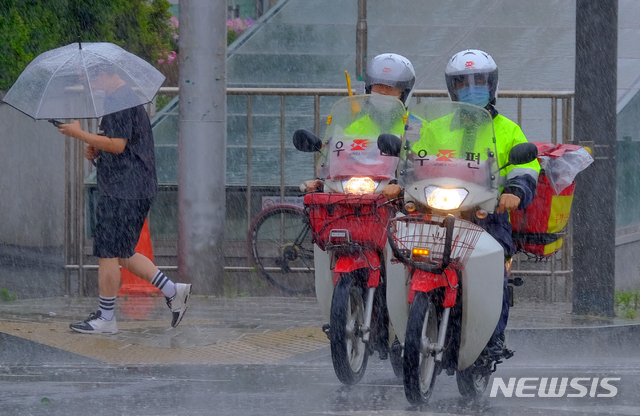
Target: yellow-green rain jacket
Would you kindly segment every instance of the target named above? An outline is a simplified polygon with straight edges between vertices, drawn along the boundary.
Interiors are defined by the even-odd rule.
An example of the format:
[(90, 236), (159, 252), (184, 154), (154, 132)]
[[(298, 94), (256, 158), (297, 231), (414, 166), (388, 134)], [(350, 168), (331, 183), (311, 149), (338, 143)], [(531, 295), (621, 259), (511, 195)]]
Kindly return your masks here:
[[(516, 195), (521, 199), (518, 209), (524, 209), (532, 202), (535, 192), (540, 168), (538, 160), (526, 164), (509, 166), (501, 170), (500, 174), (503, 178), (501, 192)], [(520, 127), (514, 122), (498, 113), (493, 106), (489, 105), (488, 109), (492, 115), (496, 142), (497, 160), (500, 167), (507, 163), (510, 150), (517, 144), (528, 142)], [(425, 134), (431, 134), (441, 129), (445, 134), (436, 134), (432, 137), (422, 139), (413, 145), (412, 150), (417, 152), (423, 149), (431, 152), (438, 146), (444, 149), (451, 148), (465, 148), (459, 142), (465, 139), (463, 129), (457, 129), (451, 130), (452, 115), (430, 122), (432, 128), (424, 129)], [(497, 214), (495, 212), (477, 223), (499, 241), (505, 250), (505, 254), (510, 256), (515, 254), (515, 249), (511, 235), (511, 226), (508, 213)], [(475, 148), (475, 139), (471, 138), (468, 151), (476, 153), (486, 153), (486, 149)], [(429, 149), (425, 148), (425, 143), (429, 143)], [(452, 147), (451, 140), (455, 141)], [(437, 137), (441, 138), (439, 143)]]

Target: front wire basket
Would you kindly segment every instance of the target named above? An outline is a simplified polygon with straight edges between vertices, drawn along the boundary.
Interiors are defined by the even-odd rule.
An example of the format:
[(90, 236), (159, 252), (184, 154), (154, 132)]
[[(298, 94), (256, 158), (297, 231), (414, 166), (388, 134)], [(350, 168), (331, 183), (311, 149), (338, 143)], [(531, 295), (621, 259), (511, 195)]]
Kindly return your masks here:
[[(440, 274), (448, 265), (444, 258), (449, 253), (449, 263), (460, 269), (464, 267), (480, 236), (483, 231), (481, 227), (468, 221), (456, 218), (432, 215), (414, 214), (391, 219), (388, 224), (389, 243), (396, 258), (401, 262), (412, 268), (429, 272)], [(446, 250), (446, 222), (454, 220), (450, 251)], [(414, 254), (414, 248), (418, 249), (419, 253)]]
[(313, 236), (313, 241), (323, 250), (334, 243), (331, 232), (336, 230), (345, 231), (349, 241), (359, 245), (371, 247), (382, 250), (387, 240), (387, 224), (391, 211), (389, 206), (381, 204), (386, 200), (383, 196), (372, 194), (361, 195), (316, 193), (306, 195), (304, 201), (305, 209), (308, 214)]

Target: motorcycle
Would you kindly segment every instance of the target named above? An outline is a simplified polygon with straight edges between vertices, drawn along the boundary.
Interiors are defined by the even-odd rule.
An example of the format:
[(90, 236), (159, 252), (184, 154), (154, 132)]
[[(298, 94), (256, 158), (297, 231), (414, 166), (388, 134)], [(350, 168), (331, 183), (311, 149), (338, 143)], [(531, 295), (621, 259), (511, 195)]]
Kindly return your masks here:
[(390, 353), (394, 373), (402, 372), (399, 343), (390, 349), (389, 338), (394, 339), (393, 328), (389, 329), (386, 293), (386, 280), (390, 269), (402, 273), (404, 268), (388, 264), (385, 259), (392, 257), (387, 242), (387, 223), (392, 211), (380, 193), (395, 175), (398, 159), (381, 155), (375, 144), (379, 134), (403, 134), (407, 111), (401, 101), (387, 96), (360, 95), (347, 97), (336, 102), (328, 117), (324, 142), (310, 132), (303, 130), (296, 131), (293, 138), (294, 145), (299, 151), (316, 152), (315, 175), (324, 181), (324, 191), (305, 195), (304, 204), (313, 234), (316, 295), (323, 315), (329, 322), (322, 327), (330, 341), (332, 362), (336, 375), (342, 383), (349, 385), (358, 383), (365, 373), (369, 356), (377, 350), (381, 359), (386, 359)]
[(432, 393), (436, 377), (444, 370), (449, 376), (455, 374), (459, 392), (466, 397), (476, 398), (482, 396), (501, 357), (492, 356), (486, 347), (498, 322), (501, 311), (505, 260), (502, 246), (476, 223), (494, 211), (499, 204), (500, 190), (500, 170), (511, 164), (528, 163), (537, 157), (537, 149), (530, 142), (513, 146), (505, 166), (498, 166), (498, 160), (508, 155), (497, 155), (491, 114), (485, 109), (468, 104), (448, 101), (433, 101), (413, 106), (402, 141), (393, 135), (380, 135), (377, 144), (382, 153), (400, 158), (398, 180), (404, 191), (402, 199), (404, 210), (388, 222), (389, 243), (395, 258), (405, 266), (405, 279), (389, 280), (389, 291), (407, 294), (405, 307), (391, 310), (390, 319), (395, 328), (405, 330), (399, 340), (403, 346), (403, 379), (405, 394), (409, 402), (417, 405), (427, 403)]

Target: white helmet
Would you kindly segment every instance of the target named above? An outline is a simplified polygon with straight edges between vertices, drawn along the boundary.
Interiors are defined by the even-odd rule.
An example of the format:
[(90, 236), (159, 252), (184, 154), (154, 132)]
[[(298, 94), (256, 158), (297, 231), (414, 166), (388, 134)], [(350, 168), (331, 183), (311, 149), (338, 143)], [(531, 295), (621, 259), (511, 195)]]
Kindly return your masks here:
[(475, 84), (476, 79), (481, 79), (485, 81), (489, 91), (489, 103), (495, 104), (498, 90), (498, 69), (496, 63), (490, 55), (480, 50), (468, 49), (457, 53), (451, 58), (446, 67), (445, 72), (445, 79), (450, 98), (454, 101), (460, 101), (456, 87), (456, 83), (466, 81), (470, 84)]
[(401, 91), (400, 100), (406, 105), (411, 96), (415, 82), (415, 71), (410, 61), (406, 58), (400, 55), (393, 53), (386, 53), (375, 56), (370, 62), (367, 67), (365, 75), (365, 92), (370, 95), (372, 85), (379, 84), (383, 84)]

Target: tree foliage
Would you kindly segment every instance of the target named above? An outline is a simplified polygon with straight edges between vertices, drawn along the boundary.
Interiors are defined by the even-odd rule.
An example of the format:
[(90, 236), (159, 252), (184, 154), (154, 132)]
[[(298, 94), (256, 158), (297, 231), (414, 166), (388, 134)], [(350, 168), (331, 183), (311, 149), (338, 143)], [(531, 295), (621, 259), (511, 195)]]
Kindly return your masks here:
[(75, 42), (111, 42), (157, 66), (157, 59), (172, 49), (172, 30), (167, 23), (171, 15), (168, 11), (170, 4), (167, 0), (0, 0), (0, 90), (8, 90), (30, 61), (43, 52)]

